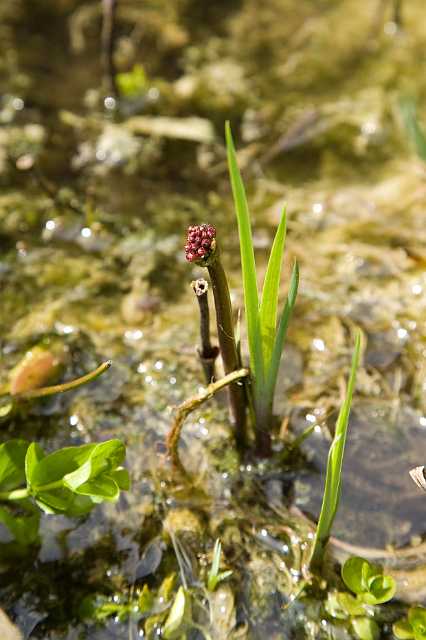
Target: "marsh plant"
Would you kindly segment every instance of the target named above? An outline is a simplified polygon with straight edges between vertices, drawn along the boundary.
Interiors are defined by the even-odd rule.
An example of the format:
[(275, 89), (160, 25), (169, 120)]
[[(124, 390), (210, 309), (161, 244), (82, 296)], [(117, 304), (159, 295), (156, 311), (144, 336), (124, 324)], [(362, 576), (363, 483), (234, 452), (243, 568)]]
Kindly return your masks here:
[(365, 559), (360, 557), (350, 557), (343, 565), (341, 574), (344, 584), (353, 593), (343, 592), (329, 592), (326, 604), (326, 611), (332, 619), (339, 620), (343, 624), (349, 624), (355, 636), (361, 640), (377, 640), (381, 637), (379, 625), (375, 619), (376, 606), (390, 601), (395, 596), (396, 586), (393, 577), (383, 574), (382, 568), (369, 562)]
[[(250, 218), (245, 189), (239, 169), (230, 126), (227, 122), (225, 131), (229, 171), (238, 226), (247, 334), (250, 365), (250, 385), (246, 385), (245, 392), (238, 382), (230, 386), (231, 407), (235, 422), (237, 443), (246, 444), (245, 421), (246, 408), (250, 408), (256, 439), (256, 453), (261, 456), (271, 455), (271, 433), (273, 426), (273, 404), (279, 368), (286, 339), (288, 325), (295, 305), (299, 280), (299, 268), (296, 260), (293, 267), (286, 299), (279, 315), (278, 310), (279, 292), (286, 234), (286, 212), (283, 210), (270, 253), (262, 290), (259, 291)], [(226, 374), (230, 374), (241, 366), (240, 345), (236, 342), (232, 309), (227, 279), (221, 261), (216, 229), (210, 224), (189, 226), (184, 255), (188, 261), (208, 269), (213, 288), (220, 348)], [(311, 557), (311, 568), (319, 570), (323, 561), (325, 549), (340, 502), (343, 461), (350, 411), (361, 350), (361, 332), (356, 339), (346, 396), (338, 416), (334, 437), (329, 452), (325, 485), (321, 510)]]
[[(66, 447), (47, 454), (38, 443), (16, 438), (0, 444), (0, 521), (7, 529), (13, 542), (24, 548), (38, 541), (38, 528), (41, 511), (47, 514), (58, 514), (74, 517), (86, 515), (94, 506), (105, 501), (117, 501), (121, 490), (128, 490), (130, 485), (128, 471), (122, 467), (126, 452), (124, 444), (120, 440), (114, 439), (105, 442)], [(74, 390), (93, 381), (109, 369), (111, 361), (104, 362), (92, 372), (70, 381), (50, 386), (39, 385), (58, 371), (58, 360), (48, 351), (33, 347), (11, 373), (8, 388), (9, 393), (2, 397), (3, 419), (10, 417), (14, 412), (23, 410), (28, 403), (38, 401), (56, 394)]]

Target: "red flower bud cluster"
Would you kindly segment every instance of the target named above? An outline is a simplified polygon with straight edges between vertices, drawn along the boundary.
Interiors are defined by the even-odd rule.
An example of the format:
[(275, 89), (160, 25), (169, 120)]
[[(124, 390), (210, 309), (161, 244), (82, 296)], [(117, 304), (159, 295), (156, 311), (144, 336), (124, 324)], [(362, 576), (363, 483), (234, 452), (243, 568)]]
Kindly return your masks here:
[(185, 247), (185, 251), (186, 259), (190, 262), (201, 260), (208, 257), (212, 249), (212, 243), (216, 235), (216, 230), (211, 224), (203, 224), (201, 225), (193, 225), (188, 228), (187, 241)]

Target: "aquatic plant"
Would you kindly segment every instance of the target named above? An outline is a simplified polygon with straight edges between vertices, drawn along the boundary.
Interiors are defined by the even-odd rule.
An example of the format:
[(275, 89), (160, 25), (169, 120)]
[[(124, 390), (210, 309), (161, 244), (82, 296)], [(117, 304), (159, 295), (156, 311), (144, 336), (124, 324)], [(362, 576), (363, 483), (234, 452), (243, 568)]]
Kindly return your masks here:
[(207, 589), (213, 592), (216, 588), (219, 583), (232, 575), (232, 571), (228, 570), (226, 571), (220, 572), (221, 552), (221, 543), (219, 539), (217, 539), (214, 546), (213, 554), (213, 558), (211, 568), (208, 575), (207, 585)]
[[(125, 446), (121, 441), (112, 439), (105, 442), (63, 448), (46, 455), (38, 443), (17, 439), (12, 439), (0, 445), (0, 501), (9, 505), (0, 507), (0, 520), (7, 528), (17, 542), (24, 545), (33, 544), (37, 539), (39, 518), (35, 506), (47, 514), (60, 514), (73, 517), (87, 514), (95, 505), (105, 501), (117, 501), (121, 490), (128, 490), (130, 484), (127, 470), (121, 466), (125, 457)], [(12, 504), (26, 511), (28, 515), (24, 516), (18, 515), (10, 508)]]
[(374, 618), (375, 614), (374, 606), (385, 603), (392, 599), (395, 594), (396, 586), (394, 579), (390, 576), (384, 575), (381, 567), (373, 564), (360, 557), (350, 557), (344, 564), (341, 571), (343, 581), (352, 594), (345, 592), (329, 592), (325, 606), (327, 613), (333, 618), (347, 621), (358, 639), (363, 640), (378, 640), (380, 636), (380, 630), (379, 626)]
[(426, 640), (426, 608), (419, 606), (410, 607), (406, 618), (395, 623), (392, 628), (393, 634), (400, 640)]
[[(212, 287), (215, 304), (218, 338), (225, 373), (230, 374), (241, 367), (240, 356), (236, 345), (232, 308), (227, 278), (220, 257), (220, 251), (216, 236), (216, 230), (211, 224), (201, 224), (188, 227), (187, 239), (185, 247), (185, 255), (187, 260), (208, 269)], [(232, 415), (235, 426), (235, 433), (237, 444), (242, 448), (246, 442), (246, 394), (242, 385), (237, 381), (229, 385), (229, 395)]]
[(344, 453), (350, 412), (361, 348), (361, 331), (357, 334), (345, 399), (339, 413), (336, 425), (334, 437), (329, 450), (325, 484), (321, 509), (310, 562), (312, 568), (320, 568), (323, 561), (324, 552), (339, 505), (341, 493), (342, 471)]
[(286, 301), (278, 322), (277, 315), (280, 279), (286, 232), (286, 211), (283, 211), (270, 254), (261, 296), (259, 296), (251, 226), (246, 195), (238, 165), (230, 125), (226, 122), (226, 140), (229, 170), (238, 225), (246, 318), (251, 374), (256, 438), (258, 453), (265, 456), (270, 454), (270, 432), (272, 425), (273, 403), (277, 377), (289, 321), (295, 304), (298, 286), (299, 274), (297, 261), (294, 265)]

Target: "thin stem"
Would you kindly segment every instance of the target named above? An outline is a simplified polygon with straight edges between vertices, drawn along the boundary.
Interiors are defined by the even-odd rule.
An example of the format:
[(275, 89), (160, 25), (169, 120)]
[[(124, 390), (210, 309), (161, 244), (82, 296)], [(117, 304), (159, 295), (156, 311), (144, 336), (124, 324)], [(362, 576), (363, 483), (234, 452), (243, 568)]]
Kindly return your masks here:
[(56, 385), (43, 387), (18, 394), (13, 396), (13, 400), (27, 400), (50, 396), (56, 394), (65, 392), (76, 389), (86, 384), (95, 380), (107, 370), (111, 367), (112, 361), (108, 360), (91, 372), (71, 381)]
[(174, 420), (171, 428), (167, 436), (166, 443), (169, 456), (175, 468), (185, 472), (178, 454), (178, 446), (180, 437), (184, 422), (189, 414), (220, 390), (228, 385), (231, 385), (249, 375), (248, 369), (240, 369), (230, 373), (219, 380), (212, 383), (205, 389), (197, 395), (190, 398), (177, 407)]
[[(212, 285), (215, 304), (217, 325), (218, 337), (225, 373), (228, 374), (238, 369), (241, 365), (235, 339), (231, 300), (226, 275), (221, 262), (217, 245), (214, 257), (208, 265), (208, 269)], [(229, 396), (233, 420), (235, 425), (237, 445), (244, 447), (246, 440), (246, 399), (244, 389), (240, 384), (232, 384), (229, 388)]]
[(20, 500), (29, 497), (30, 493), (28, 488), (24, 488), (26, 489), (17, 489), (7, 492), (0, 492), (0, 500)]
[(198, 301), (200, 314), (200, 329), (201, 347), (198, 351), (199, 356), (204, 372), (207, 385), (215, 379), (215, 361), (218, 355), (219, 351), (216, 346), (212, 346), (210, 336), (210, 319), (208, 299), (208, 283), (205, 279), (201, 278), (192, 282), (191, 285)]
[(116, 81), (116, 71), (114, 59), (115, 40), (114, 36), (117, 5), (117, 0), (103, 0), (102, 46), (102, 61), (104, 77), (109, 93), (115, 97), (118, 95), (118, 89)]
[[(28, 488), (17, 489), (7, 492), (0, 492), (0, 500), (19, 500), (27, 498), (31, 496), (31, 489), (27, 487)], [(37, 493), (48, 491), (59, 488), (63, 486), (62, 480), (58, 480), (39, 487), (37, 487)]]

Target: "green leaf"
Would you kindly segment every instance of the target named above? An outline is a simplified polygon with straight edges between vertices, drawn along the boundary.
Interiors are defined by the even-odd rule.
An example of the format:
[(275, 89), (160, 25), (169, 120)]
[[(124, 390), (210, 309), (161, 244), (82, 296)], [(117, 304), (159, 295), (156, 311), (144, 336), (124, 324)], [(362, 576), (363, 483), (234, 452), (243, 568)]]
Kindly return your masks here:
[(341, 572), (344, 583), (351, 591), (357, 594), (364, 594), (368, 589), (368, 574), (371, 572), (370, 563), (362, 557), (353, 556), (347, 559), (342, 568)]
[(88, 444), (76, 447), (67, 447), (54, 452), (42, 458), (32, 470), (32, 486), (35, 488), (50, 484), (62, 480), (64, 476), (76, 470), (86, 461), (90, 454), (96, 446), (95, 444)]
[(181, 637), (191, 617), (191, 609), (190, 596), (181, 585), (177, 593), (173, 603), (168, 617), (163, 628), (163, 637), (167, 640), (176, 640)]
[(401, 620), (393, 624), (392, 630), (394, 634), (398, 640), (410, 640), (415, 638), (414, 633), (410, 623), (406, 620)]
[(341, 480), (344, 454), (350, 410), (360, 356), (361, 346), (361, 331), (356, 338), (355, 347), (352, 359), (351, 370), (347, 387), (346, 396), (338, 416), (334, 437), (328, 454), (326, 478), (321, 510), (314, 543), (313, 552), (311, 558), (311, 564), (318, 565), (322, 560), (325, 545), (329, 537), (340, 500), (341, 488)]
[(246, 318), (251, 367), (256, 385), (263, 386), (263, 361), (259, 314), (259, 304), (255, 261), (250, 220), (245, 190), (238, 166), (231, 130), (229, 122), (226, 122), (225, 128), (228, 162), (231, 183), (237, 219), (238, 224), (243, 282)]
[(426, 609), (422, 607), (418, 606), (419, 607), (410, 607), (408, 614), (408, 620), (413, 630), (415, 640), (426, 640)]
[(280, 280), (286, 233), (286, 213), (284, 209), (275, 236), (269, 259), (263, 287), (259, 313), (260, 329), (262, 338), (263, 359), (265, 371), (268, 370), (272, 354), (275, 339), (277, 320), (277, 311)]
[(30, 488), (33, 482), (33, 474), (35, 469), (37, 465), (40, 461), (45, 455), (42, 449), (38, 443), (31, 443), (28, 448), (26, 453), (25, 462), (25, 472), (27, 484)]
[(415, 147), (418, 156), (424, 161), (426, 161), (426, 136), (417, 119), (416, 106), (414, 100), (408, 96), (400, 100), (400, 109), (405, 128)]
[(387, 602), (394, 597), (396, 590), (396, 582), (391, 576), (383, 575), (375, 576), (369, 579), (368, 584), (368, 592), (362, 596), (363, 601), (367, 604), (375, 605)]
[(138, 606), (141, 613), (145, 615), (149, 613), (152, 609), (154, 605), (154, 597), (149, 588), (147, 584), (144, 585), (138, 599)]
[(130, 479), (128, 470), (123, 468), (119, 468), (114, 470), (109, 474), (114, 480), (117, 484), (120, 489), (126, 491), (130, 489)]
[(94, 445), (88, 456), (86, 461), (76, 470), (66, 474), (63, 478), (65, 485), (72, 490), (75, 490), (82, 485), (104, 473), (115, 469), (124, 461), (125, 455), (125, 445), (119, 440), (110, 440), (103, 443)]
[(328, 614), (333, 618), (339, 619), (343, 620), (348, 618), (348, 614), (346, 609), (341, 605), (339, 596), (343, 594), (335, 592), (329, 592), (325, 604), (325, 608)]
[(36, 543), (38, 540), (39, 523), (40, 517), (39, 513), (33, 513), (28, 516), (18, 516), (14, 515), (7, 509), (3, 507), (0, 507), (0, 522), (4, 524), (19, 545), (24, 546), (29, 546)]
[(214, 591), (217, 584), (217, 578), (219, 571), (220, 567), (221, 551), (221, 543), (219, 539), (216, 539), (213, 552), (213, 556), (211, 568), (208, 576), (207, 587), (209, 591)]
[(12, 439), (0, 445), (0, 489), (3, 491), (10, 491), (17, 488), (25, 483), (25, 458), (29, 442), (18, 439)]
[(350, 616), (363, 616), (366, 612), (365, 608), (361, 602), (356, 598), (352, 594), (342, 592), (337, 594), (337, 599), (340, 605), (345, 612)]
[(114, 480), (106, 474), (102, 474), (102, 475), (89, 481), (84, 483), (75, 489), (75, 492), (79, 494), (88, 496), (95, 502), (101, 502), (105, 500), (110, 501), (116, 501), (118, 498), (120, 493), (120, 489)]
[(293, 267), (287, 299), (281, 316), (276, 334), (270, 365), (267, 373), (266, 386), (266, 394), (270, 396), (272, 402), (274, 393), (280, 364), (282, 353), (284, 346), (289, 322), (295, 303), (297, 295), (299, 279), (299, 272), (297, 260)]
[(48, 492), (43, 492), (36, 494), (35, 499), (38, 506), (47, 514), (62, 514), (71, 517), (77, 517), (85, 515), (93, 508), (94, 504), (90, 497), (74, 494), (67, 489), (63, 488)]
[(355, 633), (357, 637), (361, 640), (379, 640), (380, 636), (380, 630), (376, 622), (370, 618), (366, 617), (357, 617), (352, 619), (351, 623)]

